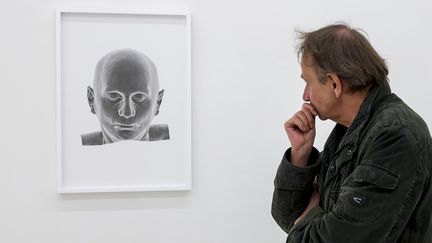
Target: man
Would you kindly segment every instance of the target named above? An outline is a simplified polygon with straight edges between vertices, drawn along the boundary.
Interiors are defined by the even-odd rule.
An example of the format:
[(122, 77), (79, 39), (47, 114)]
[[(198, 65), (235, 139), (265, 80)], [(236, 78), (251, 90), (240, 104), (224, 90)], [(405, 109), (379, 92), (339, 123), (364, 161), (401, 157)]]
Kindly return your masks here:
[[(287, 242), (361, 243), (388, 242), (432, 242), (432, 192), (431, 179), (432, 151), (431, 136), (424, 121), (398, 97), (391, 93), (387, 78), (388, 70), (384, 61), (360, 32), (344, 24), (336, 24), (308, 33), (300, 33), (299, 55), (305, 87), (303, 95), (304, 105), (285, 124), (285, 129), (292, 147), (286, 151), (277, 172), (272, 207), (272, 214), (277, 223), (288, 233)], [(315, 135), (315, 120), (317, 116), (322, 120), (330, 119), (337, 123), (330, 135), (321, 154), (313, 146)]]
[(83, 145), (99, 145), (126, 140), (147, 141), (153, 141), (169, 139), (169, 131), (167, 125), (151, 125), (153, 118), (158, 114), (163, 95), (163, 90), (159, 92), (159, 84), (156, 66), (147, 56), (135, 50), (125, 49), (110, 52), (106, 55), (98, 62), (96, 67), (93, 88), (88, 87), (87, 92), (88, 102), (92, 113), (96, 114), (101, 126), (101, 131), (87, 134), (81, 135)]

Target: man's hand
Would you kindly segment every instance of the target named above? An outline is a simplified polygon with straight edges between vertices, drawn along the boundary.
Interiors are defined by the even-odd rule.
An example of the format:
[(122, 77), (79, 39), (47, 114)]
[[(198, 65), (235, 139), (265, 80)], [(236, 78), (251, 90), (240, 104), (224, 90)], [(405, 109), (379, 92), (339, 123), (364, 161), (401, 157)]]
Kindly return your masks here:
[(309, 103), (304, 103), (301, 110), (296, 113), (287, 121), (285, 123), (284, 127), (290, 141), (291, 145), (291, 162), (295, 165), (301, 167), (306, 166), (309, 156), (311, 152), (315, 137), (316, 132), (315, 127), (315, 118), (318, 114), (317, 110)]
[(313, 184), (313, 189), (309, 202), (307, 206), (300, 216), (295, 220), (294, 225), (296, 224), (305, 217), (306, 214), (313, 208), (317, 206), (319, 206), (320, 200), (320, 196), (318, 188), (318, 186), (315, 181)]

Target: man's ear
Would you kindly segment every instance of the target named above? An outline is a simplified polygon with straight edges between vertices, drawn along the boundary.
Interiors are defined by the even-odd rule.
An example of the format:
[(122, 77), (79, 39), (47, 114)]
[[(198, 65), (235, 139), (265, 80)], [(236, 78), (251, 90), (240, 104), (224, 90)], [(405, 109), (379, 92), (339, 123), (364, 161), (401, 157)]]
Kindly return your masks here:
[(327, 73), (328, 82), (330, 82), (331, 88), (334, 93), (335, 97), (338, 98), (342, 95), (343, 89), (343, 83), (339, 76), (334, 73)]
[(157, 101), (155, 113), (155, 116), (159, 114), (159, 110), (161, 105), (164, 92), (164, 90), (163, 88), (160, 92), (159, 90)]
[(93, 89), (89, 86), (87, 88), (87, 95), (88, 103), (90, 107), (92, 113), (95, 114), (97, 113), (95, 113), (94, 104), (94, 93)]

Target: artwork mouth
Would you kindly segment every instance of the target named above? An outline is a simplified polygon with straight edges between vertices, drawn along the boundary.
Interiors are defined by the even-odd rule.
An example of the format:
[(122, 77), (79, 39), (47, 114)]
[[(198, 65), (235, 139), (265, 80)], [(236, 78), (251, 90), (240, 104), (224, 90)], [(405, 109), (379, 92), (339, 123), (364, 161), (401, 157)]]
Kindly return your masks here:
[(114, 126), (115, 129), (120, 130), (133, 130), (137, 128), (139, 126), (136, 124), (127, 124), (115, 123)]

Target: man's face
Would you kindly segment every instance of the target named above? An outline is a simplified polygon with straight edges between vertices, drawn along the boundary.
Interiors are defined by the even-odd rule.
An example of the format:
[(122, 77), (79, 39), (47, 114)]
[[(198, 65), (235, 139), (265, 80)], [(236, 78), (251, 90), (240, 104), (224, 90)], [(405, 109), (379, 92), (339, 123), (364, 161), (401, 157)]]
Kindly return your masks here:
[(142, 63), (133, 61), (120, 61), (110, 65), (106, 65), (105, 74), (100, 76), (99, 87), (95, 87), (95, 111), (101, 124), (105, 139), (110, 139), (106, 142), (114, 142), (122, 140), (141, 140), (147, 133), (154, 115), (158, 93), (158, 82), (155, 77), (149, 75), (149, 67), (143, 66)]
[(333, 90), (331, 86), (331, 82), (327, 81), (328, 82), (323, 83), (319, 80), (316, 72), (310, 61), (306, 58), (302, 58), (301, 63), (302, 74), (301, 76), (305, 82), (305, 86), (303, 96), (303, 100), (306, 102), (310, 102), (311, 105), (315, 107), (319, 114), (318, 115), (321, 120), (332, 119), (337, 111), (336, 106), (336, 102)]

